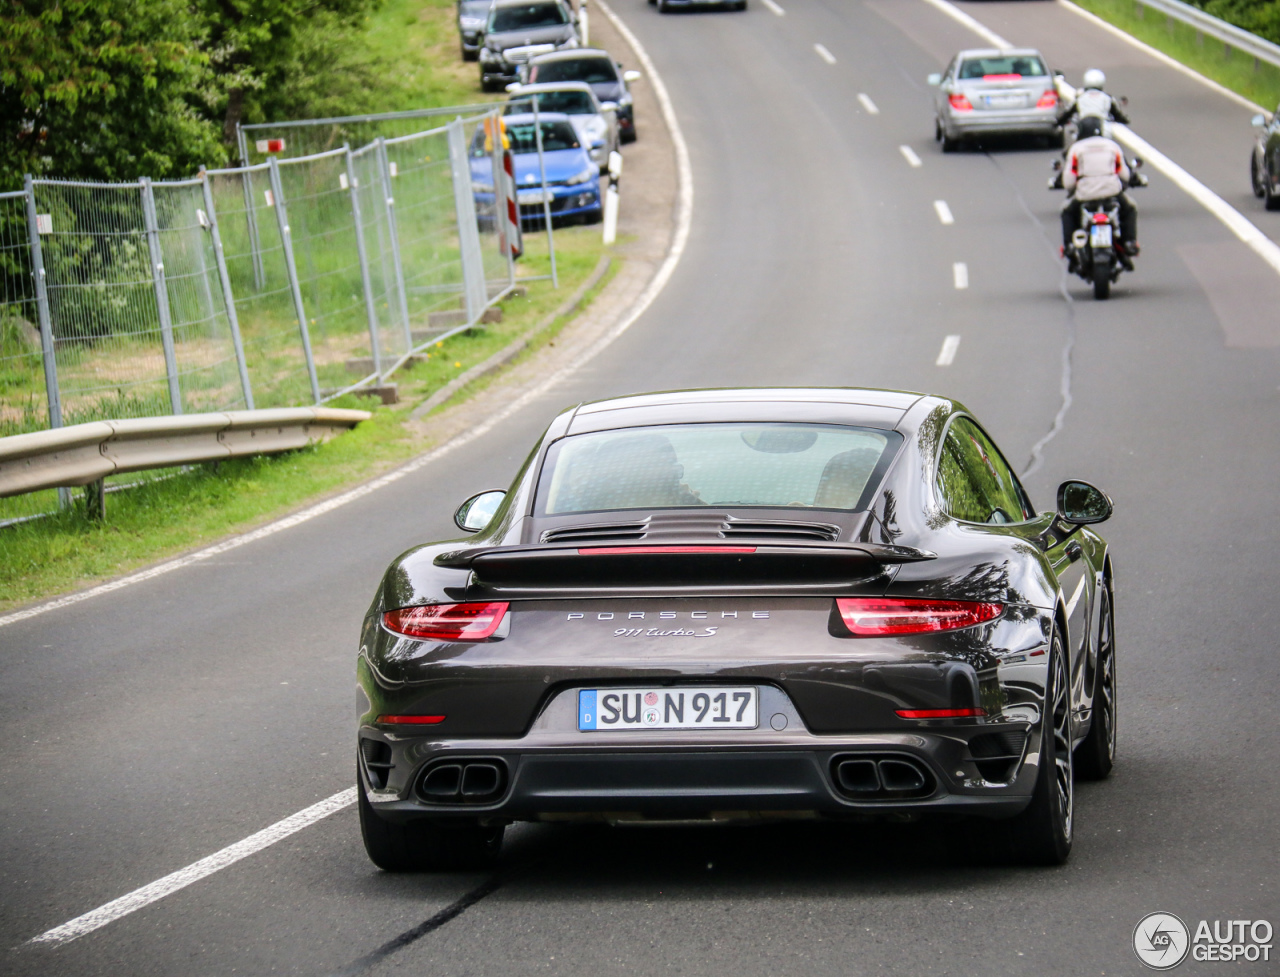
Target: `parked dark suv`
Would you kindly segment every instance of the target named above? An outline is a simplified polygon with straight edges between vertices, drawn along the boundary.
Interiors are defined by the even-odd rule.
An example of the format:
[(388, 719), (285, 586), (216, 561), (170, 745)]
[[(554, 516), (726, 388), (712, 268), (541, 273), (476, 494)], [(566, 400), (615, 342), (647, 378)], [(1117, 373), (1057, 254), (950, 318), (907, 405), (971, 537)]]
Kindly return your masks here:
[(579, 42), (575, 18), (568, 6), (560, 0), (498, 0), (489, 10), (479, 55), (482, 90), (488, 92), (502, 90), (508, 84), (518, 81), (519, 66), (535, 56), (564, 48), (578, 48)]

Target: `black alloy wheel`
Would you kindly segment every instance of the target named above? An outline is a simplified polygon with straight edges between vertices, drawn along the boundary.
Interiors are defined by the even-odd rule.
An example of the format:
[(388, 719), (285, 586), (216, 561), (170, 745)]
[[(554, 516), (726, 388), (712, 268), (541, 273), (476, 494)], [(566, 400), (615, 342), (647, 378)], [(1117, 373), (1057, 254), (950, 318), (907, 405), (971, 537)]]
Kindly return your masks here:
[(1252, 191), (1254, 196), (1261, 199), (1265, 196), (1265, 190), (1259, 172), (1258, 158), (1256, 152), (1251, 154), (1250, 167), (1250, 176)]
[(1092, 710), (1092, 724), (1089, 732), (1075, 752), (1076, 774), (1084, 780), (1101, 780), (1106, 778), (1113, 768), (1117, 741), (1117, 684), (1114, 630), (1114, 613), (1108, 581), (1099, 589), (1100, 619), (1097, 647)]
[(358, 774), (356, 785), (361, 832), (368, 857), (380, 868), (389, 872), (446, 871), (480, 871), (491, 866), (501, 850), (504, 828), (483, 826), (478, 823), (439, 824), (423, 821), (401, 824), (386, 821), (377, 814), (367, 799), (362, 777)]
[(977, 822), (974, 826), (974, 837), (983, 860), (1026, 865), (1047, 866), (1061, 865), (1067, 861), (1072, 847), (1074, 806), (1074, 773), (1071, 748), (1072, 732), (1069, 686), (1064, 652), (1060, 638), (1055, 635), (1050, 650), (1037, 778), (1031, 802), (1023, 812), (1009, 820)]

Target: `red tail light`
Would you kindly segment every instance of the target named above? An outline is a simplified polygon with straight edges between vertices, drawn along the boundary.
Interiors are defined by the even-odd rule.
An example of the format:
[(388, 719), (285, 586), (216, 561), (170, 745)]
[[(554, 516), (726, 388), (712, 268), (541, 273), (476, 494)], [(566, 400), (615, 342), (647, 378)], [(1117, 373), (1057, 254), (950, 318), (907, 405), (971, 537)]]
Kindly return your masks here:
[(601, 547), (578, 548), (578, 555), (630, 555), (653, 554), (713, 554), (736, 553), (756, 553), (756, 546), (701, 545), (652, 545), (650, 546)]
[(951, 107), (958, 111), (972, 111), (973, 107), (966, 95), (959, 93), (955, 93), (948, 96)]
[(413, 725), (434, 725), (442, 723), (447, 717), (443, 715), (380, 715), (377, 719), (378, 723)]
[(385, 612), (382, 622), (389, 630), (409, 637), (441, 641), (476, 641), (488, 638), (496, 632), (510, 606), (507, 602), (485, 602), (481, 603), (440, 604), (411, 607)]
[(1093, 215), (1092, 222), (1095, 224), (1104, 224), (1109, 223), (1109, 216), (1104, 212), (1100, 212)]
[(896, 713), (899, 717), (909, 719), (929, 719), (972, 718), (986, 716), (985, 708), (977, 707), (972, 708), (922, 709), (915, 710), (911, 709), (897, 710)]
[(917, 634), (952, 630), (971, 626), (992, 620), (1000, 615), (1004, 606), (996, 603), (908, 598), (837, 598), (836, 602), (844, 623), (853, 634), (860, 636), (887, 636)]
[(1051, 89), (1044, 92), (1040, 97), (1036, 106), (1039, 109), (1046, 109), (1055, 107), (1058, 103), (1058, 97), (1056, 91)]

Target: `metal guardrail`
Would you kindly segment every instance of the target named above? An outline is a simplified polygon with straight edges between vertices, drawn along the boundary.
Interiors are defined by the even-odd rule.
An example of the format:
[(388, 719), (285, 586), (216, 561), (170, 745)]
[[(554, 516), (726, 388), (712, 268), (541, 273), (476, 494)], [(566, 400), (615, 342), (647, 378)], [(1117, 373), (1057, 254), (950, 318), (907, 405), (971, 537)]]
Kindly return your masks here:
[(1163, 13), (1167, 16), (1191, 26), (1205, 35), (1214, 38), (1251, 56), (1256, 60), (1280, 67), (1280, 46), (1204, 12), (1198, 8), (1179, 0), (1137, 0), (1144, 5)]
[(92, 422), (0, 438), (0, 498), (46, 489), (98, 484), (101, 497), (101, 480), (111, 475), (293, 450), (320, 443), (372, 417), (367, 411), (319, 407), (234, 411)]

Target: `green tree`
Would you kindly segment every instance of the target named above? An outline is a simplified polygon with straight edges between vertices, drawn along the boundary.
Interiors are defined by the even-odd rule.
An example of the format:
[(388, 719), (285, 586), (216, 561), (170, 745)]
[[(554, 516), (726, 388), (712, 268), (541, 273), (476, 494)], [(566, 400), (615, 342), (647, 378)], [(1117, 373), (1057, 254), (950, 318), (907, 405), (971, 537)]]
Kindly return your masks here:
[(208, 96), (213, 90), (209, 59), (202, 49), (207, 30), (184, 0), (0, 0), (0, 177), (0, 188), (19, 188), (23, 173), (100, 180), (131, 180), (143, 175), (159, 178), (189, 176), (204, 162), (215, 166), (227, 158), (216, 125), (209, 119)]

